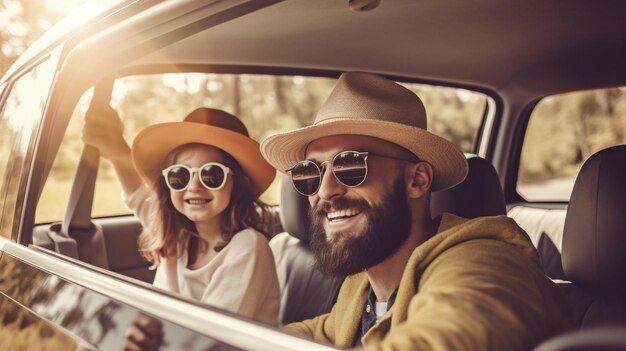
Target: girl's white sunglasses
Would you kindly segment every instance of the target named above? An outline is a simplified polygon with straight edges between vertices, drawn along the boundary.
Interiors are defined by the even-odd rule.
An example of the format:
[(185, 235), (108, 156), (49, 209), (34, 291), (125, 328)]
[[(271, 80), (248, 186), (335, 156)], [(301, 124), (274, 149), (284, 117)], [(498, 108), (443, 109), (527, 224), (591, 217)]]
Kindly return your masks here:
[(183, 164), (174, 164), (161, 171), (167, 185), (172, 191), (181, 192), (187, 189), (191, 183), (194, 173), (198, 174), (200, 182), (204, 187), (210, 190), (219, 190), (225, 185), (228, 173), (232, 173), (230, 169), (222, 164), (214, 162), (209, 162), (197, 168), (188, 166)]

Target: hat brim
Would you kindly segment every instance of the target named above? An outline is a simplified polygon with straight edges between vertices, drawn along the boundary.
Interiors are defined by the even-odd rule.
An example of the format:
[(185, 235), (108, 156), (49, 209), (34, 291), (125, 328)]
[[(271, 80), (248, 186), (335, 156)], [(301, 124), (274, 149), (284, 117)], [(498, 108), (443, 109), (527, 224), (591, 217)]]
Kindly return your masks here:
[(274, 180), (276, 172), (273, 167), (264, 160), (260, 153), (259, 144), (254, 140), (239, 133), (213, 126), (187, 122), (170, 122), (147, 127), (139, 133), (133, 141), (132, 152), (132, 158), (136, 169), (143, 180), (152, 187), (161, 175), (161, 170), (167, 166), (163, 163), (170, 152), (180, 146), (192, 143), (204, 144), (216, 147), (228, 153), (236, 160), (253, 183), (254, 193), (257, 196), (264, 192)]
[(373, 137), (394, 143), (414, 153), (420, 160), (428, 162), (433, 168), (434, 172), (433, 182), (431, 187), (432, 191), (444, 190), (459, 184), (466, 177), (468, 170), (467, 161), (462, 151), (452, 143), (423, 129), (393, 122), (376, 120), (356, 120), (352, 118), (334, 118), (327, 121), (288, 132), (275, 134), (264, 139), (261, 143), (261, 153), (270, 164), (283, 173), (297, 162), (304, 159), (307, 145), (313, 141), (327, 136), (338, 135), (360, 135)]

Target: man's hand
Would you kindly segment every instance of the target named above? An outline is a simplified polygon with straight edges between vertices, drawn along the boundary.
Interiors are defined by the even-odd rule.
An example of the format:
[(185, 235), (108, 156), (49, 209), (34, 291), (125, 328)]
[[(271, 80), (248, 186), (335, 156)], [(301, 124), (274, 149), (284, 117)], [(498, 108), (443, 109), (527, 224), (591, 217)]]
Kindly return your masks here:
[(162, 323), (158, 320), (140, 313), (139, 313), (126, 331), (126, 335), (122, 349), (124, 351), (157, 351), (164, 343), (163, 336), (163, 328)]

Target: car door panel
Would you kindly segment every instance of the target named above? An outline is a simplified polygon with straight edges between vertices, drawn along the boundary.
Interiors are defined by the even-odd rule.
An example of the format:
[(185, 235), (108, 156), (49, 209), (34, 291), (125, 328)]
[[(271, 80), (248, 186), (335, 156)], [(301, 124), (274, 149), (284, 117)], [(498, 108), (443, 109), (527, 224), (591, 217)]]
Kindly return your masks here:
[(146, 316), (163, 326), (163, 345), (159, 350), (334, 350), (332, 348), (290, 335), (270, 326), (251, 321), (215, 307), (202, 304), (153, 287), (149, 284), (132, 279), (35, 246), (28, 248), (0, 237), (0, 293), (46, 321), (83, 340), (92, 347), (107, 350), (120, 349), (125, 339), (126, 332), (133, 321), (140, 316)]
[[(106, 350), (114, 350), (121, 349), (124, 342), (125, 331), (140, 313), (137, 309), (100, 293), (64, 279), (30, 263), (5, 253), (1, 259), (0, 272), (0, 284), (3, 326), (16, 329), (24, 338), (34, 335), (41, 338), (41, 342), (52, 343), (61, 347), (53, 349), (74, 349), (77, 342), (70, 335), (74, 335), (77, 340), (82, 340), (94, 348)], [(164, 333), (162, 350), (205, 350), (214, 348), (221, 343), (167, 321), (155, 318), (161, 324)], [(22, 336), (15, 336), (9, 339), (13, 343), (20, 343)], [(25, 345), (33, 345), (33, 339), (25, 341)], [(227, 345), (220, 345), (228, 350), (237, 350)], [(55, 329), (51, 325), (61, 327)]]

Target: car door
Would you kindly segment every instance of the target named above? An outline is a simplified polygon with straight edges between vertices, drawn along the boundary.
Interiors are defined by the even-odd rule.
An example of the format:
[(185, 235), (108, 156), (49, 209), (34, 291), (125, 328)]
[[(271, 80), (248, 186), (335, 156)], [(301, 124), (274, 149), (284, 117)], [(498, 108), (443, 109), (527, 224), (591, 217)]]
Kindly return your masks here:
[[(67, 69), (67, 54), (77, 42), (60, 40), (37, 46), (34, 54), (19, 61), (0, 84), (3, 93), (0, 108), (0, 214), (0, 328), (2, 335), (0, 348), (13, 350), (64, 349), (94, 349), (115, 350), (123, 348), (130, 325), (139, 319), (149, 320), (160, 330), (159, 345), (161, 350), (221, 350), (225, 349), (260, 350), (326, 350), (331, 348), (282, 333), (279, 329), (251, 321), (230, 313), (183, 298), (155, 288), (125, 272), (116, 272), (101, 266), (87, 256), (71, 255), (72, 249), (79, 253), (75, 242), (80, 242), (80, 231), (75, 237), (55, 236), (55, 221), (36, 223), (37, 204), (68, 122), (70, 113), (80, 94), (72, 95), (86, 86), (77, 83), (76, 69)], [(130, 220), (111, 218), (112, 227), (138, 228), (136, 220), (129, 216)], [(105, 243), (115, 255), (125, 255), (112, 234)], [(69, 201), (57, 197), (56, 206), (67, 210)], [(70, 32), (65, 38), (75, 38), (84, 32)], [(51, 246), (41, 245), (41, 241), (52, 237)], [(76, 187), (85, 186), (79, 177)], [(139, 1), (137, 7), (149, 3)], [(99, 20), (106, 22), (106, 15)]]

